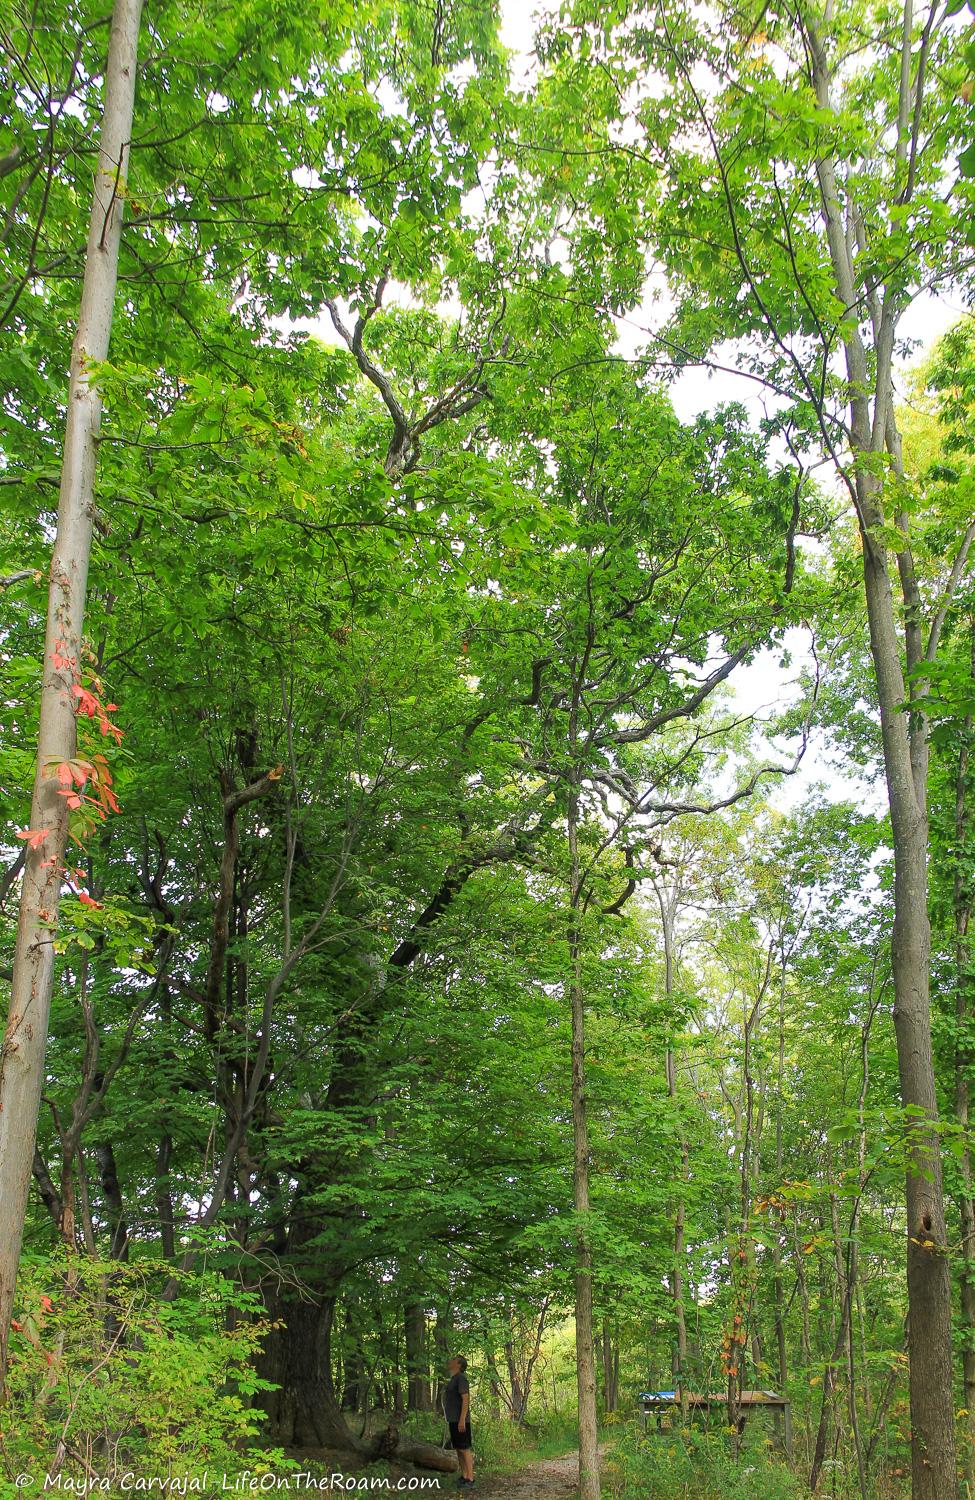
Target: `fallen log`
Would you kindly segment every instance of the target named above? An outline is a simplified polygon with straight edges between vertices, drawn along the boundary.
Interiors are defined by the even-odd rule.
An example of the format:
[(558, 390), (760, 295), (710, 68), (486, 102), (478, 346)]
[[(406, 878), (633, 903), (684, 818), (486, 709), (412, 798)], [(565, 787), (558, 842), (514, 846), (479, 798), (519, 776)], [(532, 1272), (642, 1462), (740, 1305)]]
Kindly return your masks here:
[(370, 1448), (372, 1457), (392, 1460), (446, 1473), (455, 1472), (457, 1465), (453, 1452), (423, 1441), (415, 1439), (403, 1433), (392, 1422), (363, 1444), (362, 1448)]
[(354, 1459), (364, 1464), (381, 1458), (397, 1464), (447, 1473), (456, 1473), (456, 1461), (453, 1452), (402, 1433), (394, 1424), (390, 1424), (362, 1439), (349, 1434), (348, 1441), (332, 1441), (327, 1446), (309, 1445), (286, 1445), (284, 1451), (289, 1458), (335, 1465), (346, 1459)]

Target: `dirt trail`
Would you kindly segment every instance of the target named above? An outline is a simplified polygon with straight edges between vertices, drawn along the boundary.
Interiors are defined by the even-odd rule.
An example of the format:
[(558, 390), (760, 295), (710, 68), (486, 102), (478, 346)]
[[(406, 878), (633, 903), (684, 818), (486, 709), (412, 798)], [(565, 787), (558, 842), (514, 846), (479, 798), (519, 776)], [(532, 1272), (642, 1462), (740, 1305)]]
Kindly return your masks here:
[[(476, 1473), (476, 1486), (473, 1492), (474, 1500), (576, 1500), (578, 1492), (578, 1451), (573, 1451), (563, 1455), (531, 1463), (512, 1474), (503, 1476), (481, 1472)], [(355, 1471), (346, 1454), (344, 1465), (339, 1454), (323, 1449), (289, 1450), (289, 1457), (324, 1463), (334, 1471), (350, 1474)], [(471, 1493), (456, 1490), (454, 1475), (429, 1475), (429, 1471), (411, 1470), (411, 1474), (423, 1473), (436, 1480), (436, 1487), (427, 1492), (444, 1499), (455, 1494)], [(408, 1471), (393, 1468), (394, 1476), (399, 1477)], [(610, 1450), (605, 1446), (600, 1449), (603, 1456)]]
[(578, 1454), (574, 1452), (559, 1457), (536, 1462), (510, 1476), (499, 1477), (490, 1475), (478, 1476), (474, 1496), (487, 1500), (572, 1500), (578, 1493)]

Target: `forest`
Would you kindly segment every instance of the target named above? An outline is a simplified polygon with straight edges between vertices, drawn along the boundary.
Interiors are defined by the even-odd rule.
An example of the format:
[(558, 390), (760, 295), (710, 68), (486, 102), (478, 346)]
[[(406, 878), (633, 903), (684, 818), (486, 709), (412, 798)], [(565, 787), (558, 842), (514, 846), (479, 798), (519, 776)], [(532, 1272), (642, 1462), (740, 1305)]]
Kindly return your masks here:
[(975, 0), (563, 0), (540, 8), (499, 0), (0, 0), (0, 1316), (0, 1494), (477, 1491), (490, 1500), (975, 1500), (975, 128)]

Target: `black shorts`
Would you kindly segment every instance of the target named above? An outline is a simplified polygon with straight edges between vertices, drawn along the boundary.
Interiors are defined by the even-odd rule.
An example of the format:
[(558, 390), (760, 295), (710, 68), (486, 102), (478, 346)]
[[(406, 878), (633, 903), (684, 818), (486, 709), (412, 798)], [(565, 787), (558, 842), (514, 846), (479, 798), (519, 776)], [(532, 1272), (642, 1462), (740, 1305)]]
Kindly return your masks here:
[(456, 1450), (468, 1450), (472, 1448), (471, 1422), (468, 1418), (463, 1431), (459, 1431), (458, 1423), (448, 1422), (451, 1446)]

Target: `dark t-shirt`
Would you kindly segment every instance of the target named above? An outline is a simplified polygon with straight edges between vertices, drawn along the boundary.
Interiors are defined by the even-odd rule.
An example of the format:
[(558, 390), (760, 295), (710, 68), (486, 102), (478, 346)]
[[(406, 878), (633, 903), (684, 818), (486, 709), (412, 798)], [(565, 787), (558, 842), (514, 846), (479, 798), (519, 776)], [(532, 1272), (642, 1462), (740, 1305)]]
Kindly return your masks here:
[(448, 1423), (458, 1423), (461, 1415), (461, 1399), (464, 1394), (469, 1394), (470, 1389), (468, 1379), (464, 1373), (458, 1373), (451, 1378), (444, 1390), (443, 1402), (445, 1416)]

